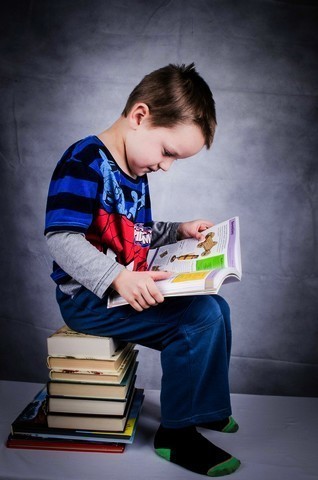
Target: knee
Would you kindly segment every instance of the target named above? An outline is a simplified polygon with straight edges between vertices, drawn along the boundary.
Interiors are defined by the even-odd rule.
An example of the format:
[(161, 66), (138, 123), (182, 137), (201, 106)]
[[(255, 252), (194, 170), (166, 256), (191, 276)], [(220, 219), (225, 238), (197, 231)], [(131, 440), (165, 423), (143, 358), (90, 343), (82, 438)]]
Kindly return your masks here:
[(213, 298), (217, 301), (219, 306), (222, 313), (224, 324), (228, 335), (232, 334), (231, 333), (231, 326), (230, 309), (229, 305), (224, 298), (218, 295), (213, 295)]
[(229, 305), (225, 299), (219, 295), (213, 295), (213, 297), (217, 302), (221, 310), (222, 314), (225, 319), (230, 317), (230, 309)]
[(218, 321), (223, 320), (222, 310), (221, 310), (220, 306), (214, 297), (212, 296), (199, 295), (194, 297), (191, 304), (187, 310), (186, 315), (183, 316), (183, 323), (191, 324), (193, 327), (198, 328), (202, 327), (205, 325), (210, 325)]

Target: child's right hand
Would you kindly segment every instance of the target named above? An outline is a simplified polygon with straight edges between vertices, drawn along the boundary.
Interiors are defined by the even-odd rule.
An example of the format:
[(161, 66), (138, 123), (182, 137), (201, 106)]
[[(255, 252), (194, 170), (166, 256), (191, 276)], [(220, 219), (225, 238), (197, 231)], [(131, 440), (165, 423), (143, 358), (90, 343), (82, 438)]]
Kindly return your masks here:
[(112, 283), (112, 287), (137, 311), (141, 311), (164, 301), (164, 298), (155, 283), (155, 281), (167, 279), (171, 276), (170, 272), (151, 271), (143, 272), (130, 271), (125, 269), (118, 275)]

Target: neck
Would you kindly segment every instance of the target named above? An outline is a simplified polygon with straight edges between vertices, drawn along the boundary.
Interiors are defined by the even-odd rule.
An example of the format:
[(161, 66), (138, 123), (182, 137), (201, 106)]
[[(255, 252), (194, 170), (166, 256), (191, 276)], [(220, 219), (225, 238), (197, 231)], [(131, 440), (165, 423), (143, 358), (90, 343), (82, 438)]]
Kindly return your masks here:
[(131, 175), (127, 162), (126, 157), (125, 141), (126, 131), (126, 118), (121, 116), (118, 120), (107, 129), (103, 131), (97, 135), (99, 139), (103, 142), (114, 158), (117, 163), (123, 171), (129, 175)]

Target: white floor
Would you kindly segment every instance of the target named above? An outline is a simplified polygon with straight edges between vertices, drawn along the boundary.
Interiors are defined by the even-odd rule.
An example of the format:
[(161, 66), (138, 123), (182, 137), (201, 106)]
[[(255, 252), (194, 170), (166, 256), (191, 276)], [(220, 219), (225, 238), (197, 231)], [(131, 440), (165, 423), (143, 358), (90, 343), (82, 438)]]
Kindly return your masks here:
[[(159, 422), (159, 391), (149, 390), (145, 392), (146, 396), (135, 441), (123, 454), (115, 454), (33, 451), (7, 449), (4, 443), (10, 430), (10, 424), (25, 405), (40, 388), (39, 384), (2, 381), (0, 385), (0, 399), (1, 403), (0, 426), (1, 437), (0, 452), (0, 479), (47, 480), (76, 480), (120, 480), (124, 479), (135, 480), (178, 480), (199, 479), (205, 477), (187, 471), (156, 456), (152, 449), (152, 439)], [(232, 399), (233, 414), (240, 425), (240, 430), (234, 434), (226, 434), (204, 431), (205, 435), (215, 443), (228, 451), (241, 460), (242, 464), (239, 470), (227, 478), (235, 480), (318, 480), (318, 398), (307, 398), (264, 396), (233, 394)]]

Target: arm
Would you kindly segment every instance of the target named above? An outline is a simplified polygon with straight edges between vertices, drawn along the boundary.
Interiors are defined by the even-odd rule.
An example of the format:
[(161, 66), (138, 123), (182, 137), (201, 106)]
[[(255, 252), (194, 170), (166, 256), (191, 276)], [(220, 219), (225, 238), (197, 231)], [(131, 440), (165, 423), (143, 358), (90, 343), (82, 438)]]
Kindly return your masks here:
[(164, 298), (155, 284), (155, 280), (161, 280), (169, 277), (171, 273), (165, 272), (135, 272), (129, 271), (123, 266), (108, 257), (98, 250), (86, 240), (84, 235), (76, 232), (53, 232), (46, 235), (49, 250), (52, 256), (59, 266), (69, 274), (74, 279), (101, 298), (110, 286), (116, 290), (135, 310), (140, 311), (162, 302)]
[(213, 226), (213, 223), (207, 220), (200, 219), (196, 220), (182, 223), (180, 223), (177, 230), (177, 234), (179, 239), (194, 238), (201, 241), (205, 238), (201, 232)]
[(154, 281), (167, 279), (171, 275), (170, 272), (158, 271), (159, 272), (149, 271), (142, 272), (130, 271), (126, 269), (120, 273), (113, 282), (112, 285), (115, 290), (136, 310), (140, 312), (145, 309), (163, 302), (164, 298)]
[(207, 220), (199, 219), (194, 221), (184, 222), (153, 222), (152, 229), (152, 239), (151, 248), (155, 248), (167, 244), (175, 243), (176, 241), (188, 238), (195, 238), (199, 240), (204, 240), (204, 236), (200, 233), (214, 225), (213, 223)]
[(46, 236), (48, 248), (51, 255), (61, 268), (69, 274), (75, 280), (101, 298), (114, 280), (125, 267), (111, 259), (101, 252), (88, 242), (82, 233), (62, 231), (63, 232), (49, 232)]
[(175, 243), (179, 238), (177, 238), (177, 231), (180, 224), (179, 222), (153, 222), (152, 227), (152, 237), (151, 248), (155, 248), (167, 244)]
[[(125, 298), (132, 307), (139, 311), (162, 302), (164, 299), (162, 295), (155, 284), (155, 280), (162, 280), (170, 277), (170, 272), (130, 272), (127, 269), (118, 275), (112, 284), (114, 288), (121, 296)], [(154, 222), (153, 227), (155, 230), (154, 240), (151, 246), (156, 247), (169, 243), (173, 243), (179, 240), (189, 238), (195, 238), (199, 240), (204, 240), (205, 238), (202, 232), (213, 226), (213, 223), (207, 220), (199, 219), (197, 220), (182, 223), (162, 222)]]

